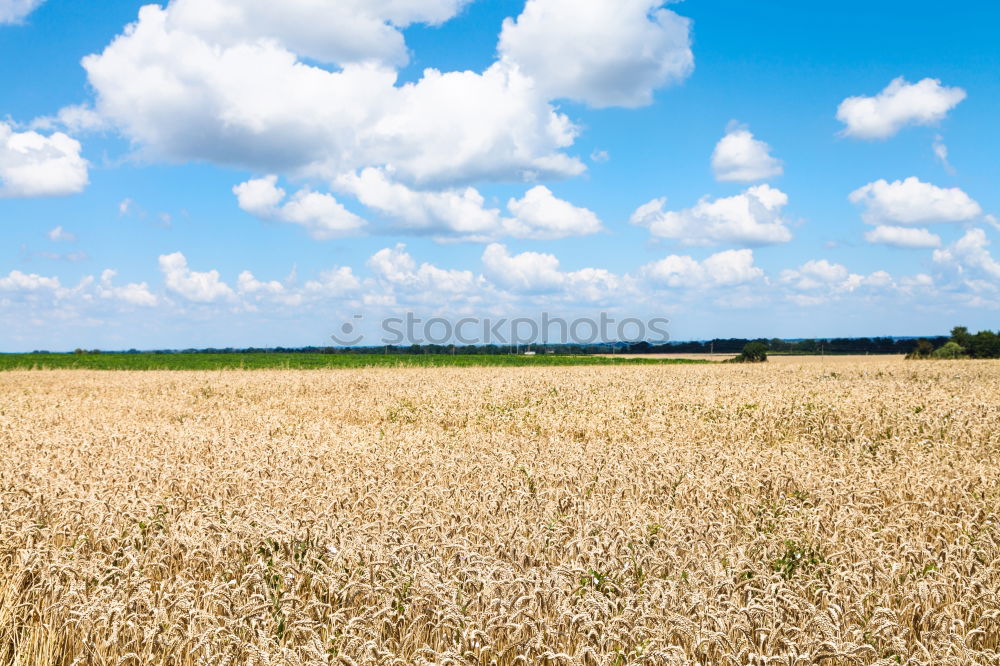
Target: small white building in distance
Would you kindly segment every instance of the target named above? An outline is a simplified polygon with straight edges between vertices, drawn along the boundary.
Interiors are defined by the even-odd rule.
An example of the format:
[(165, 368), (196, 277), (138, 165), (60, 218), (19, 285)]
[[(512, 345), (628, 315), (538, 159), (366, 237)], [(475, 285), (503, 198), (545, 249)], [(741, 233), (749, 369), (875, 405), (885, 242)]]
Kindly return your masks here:
[(523, 354), (526, 356), (535, 356), (537, 352), (533, 351), (525, 351)]

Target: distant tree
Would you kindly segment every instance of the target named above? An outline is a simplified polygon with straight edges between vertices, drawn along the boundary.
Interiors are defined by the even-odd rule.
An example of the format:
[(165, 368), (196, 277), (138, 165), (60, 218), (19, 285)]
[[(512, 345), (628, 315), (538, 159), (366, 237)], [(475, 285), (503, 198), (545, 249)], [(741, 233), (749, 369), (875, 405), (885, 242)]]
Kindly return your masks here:
[(950, 340), (954, 342), (966, 350), (971, 346), (972, 336), (966, 327), (962, 326), (956, 326), (951, 331), (951, 336)]
[(1000, 358), (1000, 336), (990, 331), (982, 331), (970, 337), (968, 350), (973, 358)]
[(82, 355), (86, 353), (82, 348), (77, 348), (74, 350), (74, 354), (77, 355)]
[(907, 359), (924, 359), (929, 358), (934, 351), (934, 346), (929, 340), (921, 339), (917, 341), (916, 345), (911, 352), (907, 355)]
[(950, 341), (933, 352), (931, 356), (936, 359), (957, 359), (965, 357), (965, 349), (954, 341)]
[(796, 351), (799, 351), (809, 353), (815, 352), (819, 349), (819, 345), (816, 340), (812, 339), (806, 339), (798, 342), (795, 346)]

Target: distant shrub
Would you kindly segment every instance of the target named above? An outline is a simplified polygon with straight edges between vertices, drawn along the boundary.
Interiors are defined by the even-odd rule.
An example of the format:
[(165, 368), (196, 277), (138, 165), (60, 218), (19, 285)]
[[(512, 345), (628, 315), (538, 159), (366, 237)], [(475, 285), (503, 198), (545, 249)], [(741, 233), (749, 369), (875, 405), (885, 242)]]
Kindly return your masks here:
[(751, 363), (766, 362), (768, 348), (766, 344), (758, 341), (750, 342), (745, 345), (741, 354), (731, 360), (730, 362), (741, 363)]

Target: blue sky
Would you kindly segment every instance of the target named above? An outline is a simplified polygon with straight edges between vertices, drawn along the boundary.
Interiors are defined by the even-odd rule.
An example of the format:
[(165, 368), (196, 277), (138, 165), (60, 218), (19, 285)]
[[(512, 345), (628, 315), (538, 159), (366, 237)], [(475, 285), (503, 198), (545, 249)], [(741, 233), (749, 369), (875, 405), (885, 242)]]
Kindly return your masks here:
[(143, 2), (0, 1), (0, 135), (0, 350), (326, 344), (339, 322), (361, 313), (372, 332), (379, 318), (410, 310), (425, 316), (595, 315), (669, 317), (673, 338), (940, 334), (956, 324), (996, 329), (1000, 282), (998, 223), (1000, 56), (993, 35), (1000, 9), (983, 3), (843, 2), (818, 8), (814, 3), (688, 0), (667, 5), (651, 0), (348, 0), (334, 1), (179, 0), (141, 10)]

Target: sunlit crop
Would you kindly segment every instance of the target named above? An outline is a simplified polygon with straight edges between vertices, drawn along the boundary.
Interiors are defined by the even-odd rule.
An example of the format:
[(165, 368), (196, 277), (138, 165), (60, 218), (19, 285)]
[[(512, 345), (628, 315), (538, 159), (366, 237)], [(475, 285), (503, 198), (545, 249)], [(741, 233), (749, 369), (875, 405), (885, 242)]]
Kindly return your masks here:
[(185, 372), (14, 371), (0, 374), (0, 664), (45, 665), (250, 664), (1000, 664), (1000, 363), (985, 361), (918, 363), (874, 358), (786, 360), (757, 365), (715, 365)]

